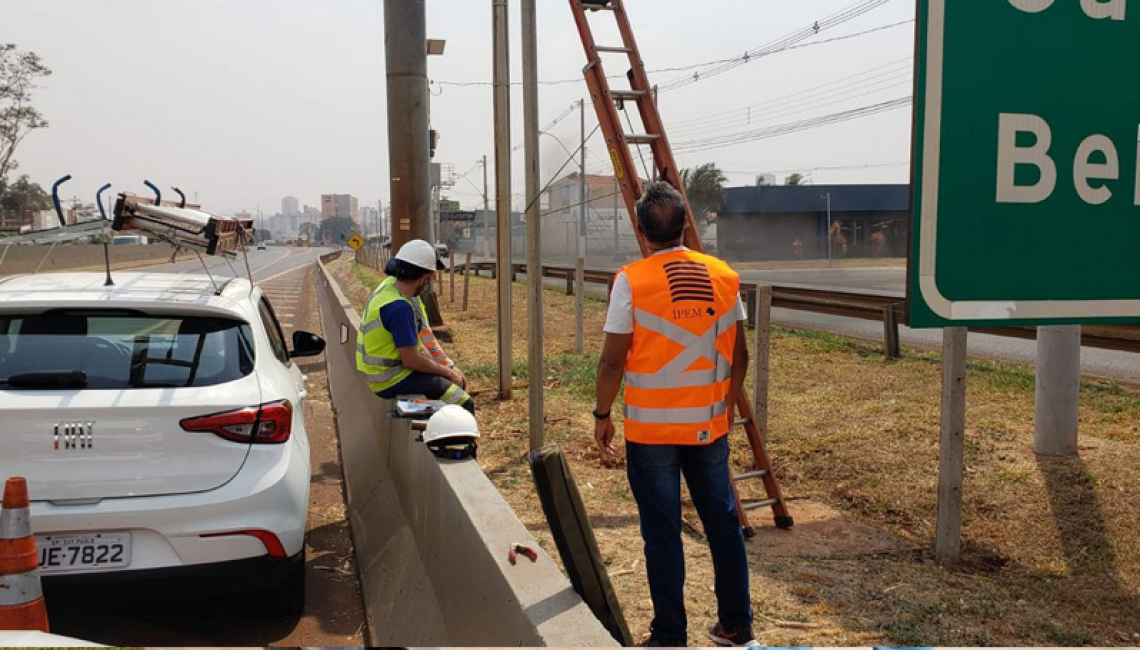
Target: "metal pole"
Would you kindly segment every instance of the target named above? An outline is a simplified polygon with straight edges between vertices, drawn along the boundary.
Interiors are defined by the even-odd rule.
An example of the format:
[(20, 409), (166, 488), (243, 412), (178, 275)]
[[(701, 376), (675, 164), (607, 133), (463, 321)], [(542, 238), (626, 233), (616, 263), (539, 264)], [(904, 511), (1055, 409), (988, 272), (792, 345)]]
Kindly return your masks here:
[(829, 268), (831, 268), (833, 263), (832, 236), (831, 230), (832, 226), (831, 192), (826, 194), (827, 200), (827, 230), (828, 256)]
[(497, 264), (499, 373), (499, 398), (505, 400), (510, 400), (512, 396), (512, 377), (511, 268), (512, 264), (511, 241), (511, 162), (510, 139), (510, 84), (508, 0), (493, 0), (494, 86), (494, 118), (496, 181)]
[(943, 376), (939, 482), (935, 548), (935, 558), (941, 565), (952, 565), (960, 557), (963, 466), (963, 451), (965, 416), (965, 392), (967, 349), (967, 328), (946, 328), (944, 332), (943, 353)]
[(408, 241), (414, 239), (431, 240), (431, 199), (428, 139), (429, 135), (425, 0), (384, 0), (385, 14), (389, 159), (392, 212), (392, 249), (397, 250)]
[(491, 259), (490, 244), (490, 233), (489, 198), (488, 179), (487, 156), (483, 155), (483, 188), (484, 208), (483, 215), (484, 249), (483, 253), (485, 258)]
[(580, 354), (584, 353), (584, 277), (585, 261), (583, 257), (579, 257), (576, 262), (575, 273), (575, 284), (574, 288), (575, 300), (575, 353)]
[(537, 0), (521, 0), (522, 31), (524, 126), (527, 216), (528, 352), (530, 449), (534, 451), (542, 447), (544, 442), (544, 399), (543, 380), (545, 376), (543, 354), (543, 282), (541, 252), (541, 218), (539, 201), (540, 183), (540, 159), (537, 56)]
[(1038, 327), (1036, 380), (1036, 397), (1034, 451), (1039, 454), (1054, 456), (1076, 456), (1079, 434), (1080, 350), (1081, 326), (1065, 326)]

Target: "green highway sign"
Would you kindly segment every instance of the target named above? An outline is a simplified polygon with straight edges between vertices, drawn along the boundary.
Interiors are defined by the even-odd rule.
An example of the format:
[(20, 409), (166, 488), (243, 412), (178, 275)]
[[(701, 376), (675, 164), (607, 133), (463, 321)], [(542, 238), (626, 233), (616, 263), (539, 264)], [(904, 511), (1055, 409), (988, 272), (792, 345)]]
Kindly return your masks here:
[(915, 111), (914, 206), (908, 297), (911, 327), (1000, 326), (1106, 322), (1140, 322), (1140, 88), (1135, 71), (1140, 61), (1140, 0), (919, 0)]

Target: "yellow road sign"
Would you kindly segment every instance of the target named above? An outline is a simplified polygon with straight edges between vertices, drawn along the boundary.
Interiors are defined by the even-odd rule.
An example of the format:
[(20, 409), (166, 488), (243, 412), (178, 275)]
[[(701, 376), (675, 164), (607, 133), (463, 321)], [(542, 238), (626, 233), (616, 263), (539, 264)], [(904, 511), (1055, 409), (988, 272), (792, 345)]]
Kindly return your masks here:
[(347, 242), (350, 247), (355, 251), (360, 250), (364, 246), (365, 242), (363, 238), (359, 234), (354, 234)]

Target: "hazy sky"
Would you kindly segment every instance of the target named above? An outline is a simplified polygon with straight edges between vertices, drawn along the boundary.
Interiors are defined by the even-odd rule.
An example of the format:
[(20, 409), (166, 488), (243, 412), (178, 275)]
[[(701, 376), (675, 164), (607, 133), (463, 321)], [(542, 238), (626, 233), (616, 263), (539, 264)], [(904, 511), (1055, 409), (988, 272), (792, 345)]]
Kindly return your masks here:
[[(2, 0), (0, 40), (39, 53), (55, 72), (36, 93), (36, 103), (52, 125), (29, 136), (18, 153), (21, 171), (46, 186), (65, 173), (74, 175), (65, 192), (88, 200), (102, 183), (145, 194), (143, 179), (197, 193), (204, 206), (222, 212), (260, 209), (273, 214), (287, 194), (318, 207), (320, 193), (352, 193), (367, 205), (388, 198), (383, 0)], [(914, 23), (887, 27), (914, 18), (913, 0), (892, 1), (798, 43), (801, 47), (755, 59), (728, 72), (659, 95), (662, 113), (672, 144), (717, 144), (709, 138), (774, 127), (909, 96)], [(643, 56), (650, 71), (729, 59), (772, 43), (865, 1), (845, 0), (625, 0)], [(909, 106), (857, 120), (678, 156), (681, 167), (714, 161), (728, 171), (731, 185), (752, 184), (757, 173), (818, 169), (810, 176), (815, 183), (907, 182), (911, 115)], [(492, 162), (491, 0), (428, 0), (428, 36), (448, 40), (445, 56), (430, 58), (433, 124), (442, 137), (435, 161), (449, 163), (481, 188), (482, 174), (474, 165), (486, 153)], [(566, 0), (539, 0), (539, 76), (543, 81), (580, 80), (585, 59)], [(584, 81), (540, 87), (540, 123), (545, 126), (586, 93)], [(579, 141), (579, 116), (574, 112), (550, 130), (572, 151)], [(542, 137), (544, 174), (553, 174), (568, 156), (553, 138)], [(511, 0), (513, 81), (521, 81), (518, 0)], [(469, 207), (482, 204), (477, 189), (461, 178), (447, 194)], [(590, 173), (610, 173), (598, 133), (588, 145)], [(516, 84), (512, 96), (513, 142), (522, 143), (522, 92)], [(522, 202), (522, 149), (513, 154), (515, 202)], [(657, 85), (690, 76), (698, 69), (650, 74)], [(610, 57), (607, 74), (624, 74), (621, 57)], [(811, 44), (881, 27), (885, 29), (854, 38)], [(598, 33), (604, 35), (609, 14), (597, 14)], [(587, 104), (587, 132), (597, 124), (593, 109)], [(488, 84), (460, 86), (442, 82)]]

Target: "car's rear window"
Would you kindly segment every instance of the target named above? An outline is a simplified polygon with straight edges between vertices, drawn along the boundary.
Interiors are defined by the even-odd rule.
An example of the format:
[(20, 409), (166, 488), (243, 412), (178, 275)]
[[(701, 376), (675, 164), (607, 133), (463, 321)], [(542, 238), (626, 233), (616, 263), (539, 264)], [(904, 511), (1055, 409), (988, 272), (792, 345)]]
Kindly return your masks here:
[(16, 388), (33, 389), (40, 385), (26, 380), (30, 373), (84, 373), (87, 389), (127, 389), (195, 387), (217, 385), (235, 380), (250, 374), (254, 366), (253, 338), (249, 325), (241, 321), (207, 317), (152, 315), (134, 312), (60, 310), (36, 315), (0, 315), (0, 389)]

